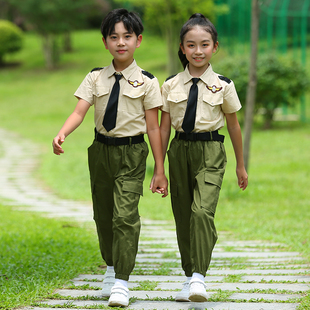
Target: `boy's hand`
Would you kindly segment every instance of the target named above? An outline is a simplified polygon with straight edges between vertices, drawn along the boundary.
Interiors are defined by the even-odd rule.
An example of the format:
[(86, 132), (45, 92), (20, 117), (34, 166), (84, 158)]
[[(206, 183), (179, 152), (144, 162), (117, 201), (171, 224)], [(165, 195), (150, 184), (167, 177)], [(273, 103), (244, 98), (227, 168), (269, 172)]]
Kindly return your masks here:
[(53, 140), (52, 144), (53, 146), (53, 150), (54, 154), (59, 155), (62, 153), (64, 153), (64, 151), (61, 146), (65, 139), (65, 136), (63, 135), (57, 135)]
[(166, 176), (163, 174), (158, 175), (154, 173), (151, 182), (150, 188), (154, 194), (155, 193), (163, 194), (162, 195), (163, 198), (167, 196), (168, 194), (168, 182)]
[(248, 176), (246, 171), (244, 167), (240, 168), (237, 167), (236, 172), (238, 180), (238, 185), (243, 191), (247, 188), (248, 184)]

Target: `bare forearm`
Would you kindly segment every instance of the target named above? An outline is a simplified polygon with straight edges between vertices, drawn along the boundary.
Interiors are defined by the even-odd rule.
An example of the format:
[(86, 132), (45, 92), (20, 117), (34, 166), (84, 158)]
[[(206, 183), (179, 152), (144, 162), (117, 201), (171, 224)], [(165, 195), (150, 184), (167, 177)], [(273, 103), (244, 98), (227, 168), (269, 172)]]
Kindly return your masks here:
[(148, 131), (148, 135), (153, 154), (155, 163), (156, 170), (156, 174), (164, 174), (164, 168), (163, 159), (164, 159), (163, 155), (162, 144), (159, 127), (155, 129), (153, 129)]

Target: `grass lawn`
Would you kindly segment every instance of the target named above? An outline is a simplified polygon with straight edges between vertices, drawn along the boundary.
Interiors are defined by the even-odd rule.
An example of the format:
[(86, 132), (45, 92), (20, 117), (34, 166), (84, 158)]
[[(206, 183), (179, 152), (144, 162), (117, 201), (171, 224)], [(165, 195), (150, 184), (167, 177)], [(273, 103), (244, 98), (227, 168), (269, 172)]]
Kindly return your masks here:
[[(51, 142), (65, 120), (73, 110), (77, 101), (73, 94), (87, 73), (94, 67), (110, 65), (111, 58), (102, 43), (99, 31), (81, 31), (75, 33), (73, 39), (75, 52), (63, 55), (59, 69), (49, 72), (45, 70), (39, 38), (31, 34), (25, 35), (25, 49), (21, 52), (7, 59), (12, 62), (20, 61), (22, 65), (0, 69), (0, 123), (2, 128), (12, 130), (41, 146), (41, 165), (35, 173), (36, 177), (62, 197), (90, 201), (89, 180), (87, 165), (87, 147), (91, 144), (93, 137), (93, 117), (91, 109), (83, 123), (64, 143), (65, 154), (58, 156), (52, 154)], [(218, 230), (232, 232), (235, 238), (277, 241), (288, 244), (292, 250), (302, 252), (310, 261), (310, 208), (308, 184), (310, 167), (310, 124), (297, 122), (277, 122), (272, 130), (262, 131), (257, 124), (254, 128), (251, 145), (251, 157), (249, 169), (249, 186), (244, 193), (238, 189), (235, 173), (235, 161), (231, 143), (224, 127), (223, 131), (227, 136), (225, 142), (228, 158), (228, 163), (216, 216)], [(30, 296), (28, 300), (33, 300), (47, 293), (76, 274), (82, 272), (84, 267), (97, 264), (98, 258), (97, 247), (96, 236), (86, 229), (87, 234), (83, 236), (84, 228), (67, 226), (63, 223), (51, 220), (46, 220), (30, 214), (11, 213), (8, 207), (0, 206), (1, 218), (1, 242), (0, 259), (1, 263), (0, 280), (7, 293), (0, 295), (0, 304), (4, 300), (8, 303), (7, 297), (16, 295), (16, 290), (25, 291), (15, 305), (25, 303), (26, 294)], [(141, 47), (136, 51), (136, 60), (141, 67), (157, 76), (161, 84), (168, 75), (165, 68), (166, 50), (163, 41), (145, 34)], [(140, 213), (144, 218), (173, 220), (169, 198), (163, 199), (158, 195), (152, 195), (148, 188), (153, 169), (153, 159), (151, 154), (148, 158), (147, 173), (143, 195), (140, 205)], [(71, 239), (79, 243), (80, 262), (73, 261), (75, 251), (67, 245)], [(51, 268), (47, 265), (43, 266), (55, 252), (61, 253), (60, 261)], [(215, 65), (225, 53), (223, 48), (215, 58)], [(38, 260), (37, 270), (30, 264), (31, 258)], [(39, 284), (49, 282), (41, 291), (37, 291)], [(60, 269), (65, 265), (69, 267), (61, 273)], [(17, 224), (25, 221), (25, 228)], [(63, 236), (69, 237), (61, 242)], [(29, 287), (33, 279), (34, 285)], [(310, 110), (309, 103), (306, 111)], [(22, 270), (26, 270), (22, 277)]]

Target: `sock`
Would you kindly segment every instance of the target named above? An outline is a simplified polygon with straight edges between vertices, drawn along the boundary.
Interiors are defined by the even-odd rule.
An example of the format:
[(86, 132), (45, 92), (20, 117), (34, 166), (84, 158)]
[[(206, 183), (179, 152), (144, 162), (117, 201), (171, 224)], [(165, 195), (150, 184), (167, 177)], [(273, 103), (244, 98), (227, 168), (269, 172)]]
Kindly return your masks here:
[(128, 281), (123, 280), (119, 279), (115, 279), (115, 285), (119, 284), (127, 288), (128, 288)]
[(107, 270), (110, 270), (114, 272), (114, 266), (107, 266)]
[(198, 279), (204, 282), (204, 276), (202, 274), (196, 273), (194, 272), (192, 276), (192, 279)]
[(193, 277), (187, 277), (187, 281), (190, 281), (192, 278)]

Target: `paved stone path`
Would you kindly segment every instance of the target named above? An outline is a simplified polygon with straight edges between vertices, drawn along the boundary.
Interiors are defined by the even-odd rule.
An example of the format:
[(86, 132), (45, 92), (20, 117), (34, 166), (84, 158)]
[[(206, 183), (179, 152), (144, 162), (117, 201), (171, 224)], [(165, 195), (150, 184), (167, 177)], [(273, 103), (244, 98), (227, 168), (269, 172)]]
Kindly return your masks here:
[[(285, 245), (259, 241), (236, 241), (228, 234), (219, 232), (219, 241), (216, 246), (212, 258), (211, 267), (205, 279), (209, 301), (204, 303), (178, 303), (173, 300), (185, 280), (180, 265), (180, 260), (176, 242), (174, 223), (159, 221), (148, 221), (142, 219), (142, 229), (136, 266), (129, 283), (131, 301), (128, 309), (203, 309), (226, 310), (276, 310), (297, 309), (304, 293), (310, 290), (310, 266), (299, 253), (288, 251)], [(90, 204), (83, 204), (72, 201), (60, 200), (52, 194), (43, 190), (31, 176), (31, 171), (37, 163), (37, 158), (32, 154), (38, 154), (38, 150), (34, 150), (33, 144), (24, 140), (20, 141), (18, 136), (0, 129), (0, 197), (20, 210), (31, 210), (40, 212), (44, 215), (54, 217), (58, 216), (74, 218), (78, 221), (92, 221), (92, 213)], [(68, 287), (59, 288), (49, 300), (40, 301), (32, 307), (23, 309), (42, 310), (77, 308), (82, 309), (107, 309), (108, 298), (100, 298), (100, 290), (104, 274), (88, 274), (76, 277)]]

